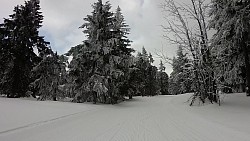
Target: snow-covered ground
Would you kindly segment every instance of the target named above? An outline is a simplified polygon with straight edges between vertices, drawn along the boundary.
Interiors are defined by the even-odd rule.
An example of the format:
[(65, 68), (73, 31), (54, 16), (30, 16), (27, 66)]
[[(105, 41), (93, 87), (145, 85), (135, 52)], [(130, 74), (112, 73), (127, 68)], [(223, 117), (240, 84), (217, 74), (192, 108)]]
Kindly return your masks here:
[(0, 141), (250, 141), (250, 97), (246, 97), (245, 94), (229, 94), (223, 99), (222, 106), (215, 104), (189, 107), (185, 102), (190, 95), (168, 96), (144, 97), (137, 97), (132, 100), (115, 105), (104, 105), (78, 104), (63, 102), (43, 101), (36, 101), (21, 99), (14, 99), (0, 98)]

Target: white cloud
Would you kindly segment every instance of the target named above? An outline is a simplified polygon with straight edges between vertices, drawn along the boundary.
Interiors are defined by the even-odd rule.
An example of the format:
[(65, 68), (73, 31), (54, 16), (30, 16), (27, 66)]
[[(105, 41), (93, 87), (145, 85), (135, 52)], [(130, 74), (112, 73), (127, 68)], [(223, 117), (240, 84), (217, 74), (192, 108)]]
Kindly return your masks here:
[[(41, 32), (51, 44), (53, 50), (57, 50), (60, 54), (66, 52), (71, 47), (81, 43), (86, 38), (82, 31), (83, 30), (78, 28), (84, 23), (83, 19), (86, 15), (91, 14), (92, 10), (91, 5), (98, 0), (70, 0), (72, 1), (64, 0), (41, 0), (41, 6), (44, 17), (43, 27), (41, 28)], [(164, 49), (171, 58), (175, 53), (175, 49), (172, 45), (168, 45), (162, 37), (163, 33), (161, 29), (160, 25), (164, 24), (163, 16), (160, 9), (158, 7), (162, 0), (109, 0), (112, 5), (112, 11), (116, 11), (115, 10), (119, 4), (125, 17), (126, 23), (131, 27), (131, 33), (129, 37), (133, 42), (132, 47), (137, 50), (141, 51), (142, 46), (145, 46), (146, 50), (154, 55), (155, 51), (161, 51), (163, 46)], [(15, 5), (24, 3), (24, 0), (1, 0), (0, 9), (0, 18), (8, 17), (8, 15), (13, 13), (12, 11)], [(159, 59), (155, 58), (155, 65), (158, 66), (159, 64)], [(167, 72), (170, 73), (172, 68), (169, 66)], [(4, 21), (1, 18), (0, 22)]]

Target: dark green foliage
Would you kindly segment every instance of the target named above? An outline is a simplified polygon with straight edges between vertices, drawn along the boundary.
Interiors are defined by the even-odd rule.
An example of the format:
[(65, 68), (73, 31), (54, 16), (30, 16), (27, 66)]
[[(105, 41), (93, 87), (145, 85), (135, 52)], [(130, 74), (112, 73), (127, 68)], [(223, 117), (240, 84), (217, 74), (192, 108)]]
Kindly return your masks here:
[(165, 72), (159, 72), (158, 76), (159, 75), (158, 83), (160, 88), (161, 95), (169, 95), (170, 94), (169, 91), (169, 81), (168, 83), (169, 79), (168, 74)]
[(158, 95), (160, 93), (160, 89), (158, 85), (157, 74), (157, 67), (151, 65), (153, 64), (150, 63), (153, 63), (152, 55), (150, 53), (148, 56), (147, 52), (143, 46), (142, 51), (142, 53), (139, 52), (137, 55), (135, 64), (135, 68), (137, 68), (130, 74), (133, 76), (131, 80), (130, 81), (134, 86), (135, 95), (150, 96)]
[(45, 56), (44, 57), (42, 61), (36, 66), (33, 68), (32, 73), (35, 76), (36, 80), (30, 84), (30, 90), (34, 92), (33, 93), (34, 95), (39, 96), (39, 100), (56, 100), (64, 97), (63, 92), (62, 93), (59, 89), (60, 84), (63, 84), (64, 80), (65, 72), (65, 66), (61, 61), (60, 63), (59, 56), (56, 54), (52, 53), (51, 55)]
[(37, 64), (41, 61), (41, 58), (34, 53), (34, 49), (37, 49), (39, 54), (41, 57), (48, 53), (49, 53), (50, 49), (46, 46), (50, 43), (44, 41), (43, 37), (39, 36), (39, 32), (38, 30), (41, 26), (43, 18), (40, 11), (39, 0), (29, 0), (31, 1), (26, 1), (24, 5), (14, 7), (14, 14), (10, 15), (9, 19), (5, 19), (3, 24), (1, 26), (1, 33), (2, 31), (1, 38), (1, 57), (2, 55), (1, 61), (9, 60), (7, 64), (5, 61), (1, 67), (5, 69), (3, 69), (3, 78), (1, 82), (2, 91), (8, 95), (8, 97), (18, 97), (25, 96), (25, 92), (27, 91), (29, 83), (31, 82), (30, 73), (31, 69)]
[[(90, 59), (89, 59), (92, 54), (88, 49), (84, 43), (83, 45), (79, 45), (77, 46), (79, 49), (78, 53), (75, 54), (77, 55), (72, 54), (73, 56), (73, 58), (69, 66), (69, 76), (71, 81), (67, 83), (70, 83), (69, 88), (71, 93), (70, 95), (74, 97), (75, 97), (75, 101), (80, 102), (80, 101), (83, 102), (87, 100), (88, 96), (86, 96), (84, 95), (89, 94), (90, 89), (88, 87), (89, 84), (88, 83), (89, 77), (92, 72), (91, 67), (92, 69), (92, 63)], [(78, 98), (80, 97), (84, 98), (83, 100)], [(84, 96), (82, 96), (83, 94)]]
[(169, 84), (168, 82), (169, 78), (167, 73), (165, 72), (163, 71), (165, 71), (165, 67), (162, 62), (163, 61), (160, 61), (160, 65), (159, 70), (157, 76), (158, 84), (160, 88), (161, 95), (167, 95), (169, 94), (168, 90), (169, 88)]
[(82, 48), (83, 45), (81, 44), (74, 47), (70, 47), (72, 48), (64, 55), (68, 56), (71, 56), (76, 57), (79, 53)]
[[(218, 75), (217, 76), (218, 85), (223, 88), (224, 87), (232, 86), (230, 92), (233, 88), (237, 93), (237, 89), (241, 89), (245, 87), (245, 86), (250, 87), (250, 66), (249, 53), (250, 55), (249, 44), (250, 34), (249, 30), (250, 26), (249, 22), (250, 18), (250, 1), (244, 0), (246, 1), (225, 1), (214, 0), (212, 3), (210, 14), (212, 18), (210, 22), (210, 27), (216, 29), (217, 33), (213, 36), (212, 45), (216, 47), (213, 51), (215, 60), (216, 71)], [(235, 90), (235, 86), (238, 87)]]
[(147, 74), (145, 86), (145, 95), (150, 96), (158, 95), (160, 94), (160, 90), (157, 79), (157, 67), (153, 66), (149, 66), (151, 67), (148, 67), (147, 72)]
[(192, 91), (192, 83), (193, 85), (192, 78), (192, 74), (191, 70), (192, 66), (189, 62), (188, 58), (187, 58), (186, 54), (183, 53), (183, 50), (181, 46), (178, 49), (177, 54), (177, 58), (174, 57), (173, 60), (172, 64), (173, 68), (173, 72), (170, 74), (169, 87), (169, 93), (174, 95), (179, 94), (187, 93)]
[(72, 79), (72, 84), (75, 84), (74, 92), (75, 94), (75, 101), (79, 102), (83, 102), (87, 100), (95, 102), (110, 103), (116, 103), (118, 99), (122, 99), (126, 93), (122, 93), (121, 89), (123, 89), (127, 83), (127, 73), (131, 65), (130, 60), (132, 49), (128, 48), (131, 41), (125, 36), (129, 33), (129, 29), (125, 23), (119, 7), (114, 15), (111, 11), (110, 13), (111, 6), (109, 2), (103, 4), (101, 0), (100, 0), (92, 5), (93, 9), (93, 13), (85, 18), (84, 17), (85, 23), (80, 27), (84, 29), (83, 33), (87, 34), (88, 39), (84, 41), (84, 45), (79, 45), (71, 49), (68, 55), (73, 55), (73, 59), (70, 65), (70, 71), (69, 73)]
[[(1, 79), (0, 84), (0, 92), (8, 95), (8, 97), (39, 96), (39, 100), (59, 100), (67, 96), (74, 98), (73, 102), (82, 102), (89, 101), (93, 102), (110, 103), (114, 104), (123, 99), (126, 95), (131, 99), (134, 95), (151, 96), (159, 94), (167, 94), (167, 81), (168, 77), (166, 73), (162, 71), (158, 72), (157, 68), (151, 64), (154, 62), (152, 55), (147, 53), (144, 47), (135, 59), (131, 54), (134, 50), (129, 47), (131, 42), (127, 36), (130, 30), (124, 19), (119, 6), (113, 14), (110, 10), (112, 5), (108, 2), (104, 3), (100, 0), (93, 4), (93, 12), (84, 19), (85, 23), (80, 27), (87, 36), (87, 39), (81, 44), (71, 48), (66, 54), (60, 56), (53, 52), (43, 37), (39, 36), (39, 31), (43, 18), (40, 11), (39, 0), (29, 0), (23, 5), (14, 7), (14, 13), (9, 19), (5, 19), (3, 24), (0, 25), (0, 75)], [(74, 57), (70, 63), (68, 61), (70, 57)]]
[(0, 26), (0, 79), (1, 77), (0, 84), (0, 93), (10, 93), (10, 89), (6, 89), (7, 86), (8, 88), (8, 81), (10, 76), (9, 73), (10, 71), (13, 67), (13, 63), (11, 62), (13, 59), (13, 55), (11, 53), (10, 47), (7, 46), (7, 41), (5, 37), (6, 37), (8, 32), (6, 30), (2, 24)]

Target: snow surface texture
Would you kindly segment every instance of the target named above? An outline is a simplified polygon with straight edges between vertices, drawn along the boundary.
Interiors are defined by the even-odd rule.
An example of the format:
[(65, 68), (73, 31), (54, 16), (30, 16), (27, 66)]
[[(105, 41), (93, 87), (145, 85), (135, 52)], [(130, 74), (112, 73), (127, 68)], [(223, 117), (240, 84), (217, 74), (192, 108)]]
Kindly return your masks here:
[(197, 106), (190, 107), (185, 102), (190, 95), (170, 96), (142, 97), (137, 97), (132, 100), (115, 105), (73, 104), (75, 103), (45, 101), (45, 102), (20, 99), (12, 99), (0, 98), (0, 141), (250, 141), (250, 97), (247, 97), (243, 94), (230, 94), (225, 97), (220, 107), (216, 104), (211, 105)]

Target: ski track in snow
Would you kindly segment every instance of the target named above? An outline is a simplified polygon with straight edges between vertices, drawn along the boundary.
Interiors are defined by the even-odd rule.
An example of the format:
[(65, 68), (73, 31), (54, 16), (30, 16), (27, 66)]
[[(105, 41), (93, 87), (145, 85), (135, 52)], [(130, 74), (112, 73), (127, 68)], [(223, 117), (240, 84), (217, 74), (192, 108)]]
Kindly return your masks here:
[[(107, 105), (95, 106), (87, 110), (66, 115), (40, 122), (0, 132), (0, 141), (78, 141), (225, 141), (250, 141), (250, 135), (245, 132), (241, 132), (233, 128), (228, 127), (208, 119), (203, 118), (202, 115), (196, 114), (178, 105), (179, 103), (175, 101), (179, 99), (183, 96), (159, 96), (155, 97), (134, 98), (134, 100), (118, 104), (119, 105)], [(83, 103), (82, 106), (86, 106)]]
[[(40, 126), (44, 124), (49, 124), (51, 122), (65, 118), (67, 118), (71, 116), (74, 116), (80, 114), (84, 112), (84, 113), (89, 111), (91, 110), (86, 110), (84, 111), (75, 113), (66, 115), (51, 119), (37, 122), (33, 123), (23, 126), (18, 127), (16, 128), (10, 129), (3, 131), (0, 132), (0, 135), (5, 134), (11, 134), (9, 133), (17, 131), (19, 130), (23, 130), (27, 128), (33, 128), (37, 126)], [(91, 111), (93, 110), (92, 108)]]

